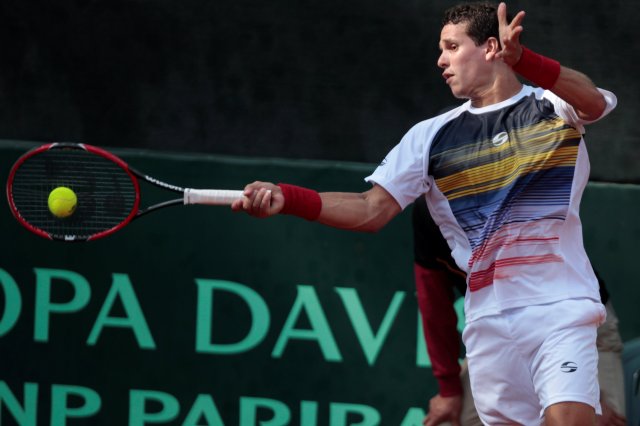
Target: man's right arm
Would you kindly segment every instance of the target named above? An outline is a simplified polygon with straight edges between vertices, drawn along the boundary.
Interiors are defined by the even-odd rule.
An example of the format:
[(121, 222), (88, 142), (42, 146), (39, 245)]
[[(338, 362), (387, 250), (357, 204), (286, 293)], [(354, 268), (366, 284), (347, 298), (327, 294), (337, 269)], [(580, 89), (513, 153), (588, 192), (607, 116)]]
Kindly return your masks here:
[[(402, 210), (397, 202), (385, 189), (378, 185), (374, 185), (370, 190), (362, 193), (330, 192), (319, 193), (320, 207), (318, 215), (313, 219), (323, 224), (336, 228), (356, 231), (377, 232)], [(243, 198), (235, 201), (232, 205), (233, 211), (243, 211), (255, 217), (269, 217), (283, 212), (287, 202), (294, 202), (292, 198), (286, 200), (281, 187), (267, 182), (255, 182), (245, 187)], [(305, 201), (294, 201), (301, 204)]]
[(374, 185), (371, 189), (363, 193), (344, 193), (328, 192), (320, 194), (322, 201), (322, 210), (318, 219), (320, 223), (337, 228), (358, 231), (375, 232), (382, 228), (394, 217), (401, 212), (400, 206), (396, 201), (385, 189), (378, 185)]

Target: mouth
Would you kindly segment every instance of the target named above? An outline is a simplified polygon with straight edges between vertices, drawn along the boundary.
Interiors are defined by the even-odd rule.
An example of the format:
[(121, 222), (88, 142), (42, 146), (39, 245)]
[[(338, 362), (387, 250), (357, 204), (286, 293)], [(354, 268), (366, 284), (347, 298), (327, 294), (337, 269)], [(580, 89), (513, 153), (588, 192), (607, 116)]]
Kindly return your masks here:
[(442, 75), (442, 76), (445, 80), (446, 83), (449, 84), (449, 81), (452, 76), (453, 78), (453, 74), (445, 72)]

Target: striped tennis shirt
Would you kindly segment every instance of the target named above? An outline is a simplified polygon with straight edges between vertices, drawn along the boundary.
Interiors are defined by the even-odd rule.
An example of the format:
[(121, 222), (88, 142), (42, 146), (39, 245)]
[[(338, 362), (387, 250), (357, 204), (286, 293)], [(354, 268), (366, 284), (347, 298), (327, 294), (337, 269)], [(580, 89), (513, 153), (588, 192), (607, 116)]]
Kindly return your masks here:
[[(430, 212), (448, 243), (456, 262), (467, 274), (468, 289), (465, 302), (467, 321), (515, 307), (553, 302), (564, 299), (585, 297), (599, 300), (598, 284), (583, 246), (579, 209), (580, 200), (589, 176), (589, 161), (583, 138), (585, 121), (579, 119), (572, 107), (551, 92), (524, 85), (518, 95), (499, 103), (481, 108), (473, 108), (470, 101), (450, 111), (415, 125), (390, 152), (380, 166), (366, 180), (382, 186), (393, 196), (403, 209), (424, 193)], [(602, 118), (616, 106), (616, 97), (610, 92), (599, 89), (606, 99), (607, 106)]]

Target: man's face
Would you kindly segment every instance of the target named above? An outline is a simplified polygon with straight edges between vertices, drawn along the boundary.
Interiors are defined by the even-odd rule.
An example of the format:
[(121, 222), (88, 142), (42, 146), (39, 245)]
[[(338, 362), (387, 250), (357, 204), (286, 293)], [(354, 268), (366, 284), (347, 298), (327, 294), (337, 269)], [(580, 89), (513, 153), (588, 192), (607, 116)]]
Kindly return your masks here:
[(443, 75), (453, 94), (457, 98), (473, 99), (479, 97), (490, 87), (493, 80), (491, 69), (486, 59), (486, 43), (479, 46), (467, 35), (466, 30), (467, 23), (447, 24), (442, 28), (439, 46), (441, 53), (436, 64), (443, 69)]

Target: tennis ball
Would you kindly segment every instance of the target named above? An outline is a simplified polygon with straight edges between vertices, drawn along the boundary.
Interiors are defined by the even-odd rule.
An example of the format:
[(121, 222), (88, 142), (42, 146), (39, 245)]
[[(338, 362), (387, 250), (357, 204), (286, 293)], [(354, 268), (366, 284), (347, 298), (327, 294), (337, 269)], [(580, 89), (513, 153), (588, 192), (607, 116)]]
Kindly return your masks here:
[(49, 209), (53, 215), (59, 218), (65, 218), (73, 214), (77, 205), (77, 196), (70, 188), (61, 186), (62, 187), (57, 187), (50, 192), (48, 199), (48, 205)]

